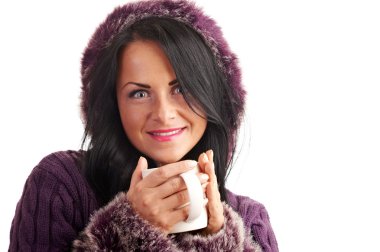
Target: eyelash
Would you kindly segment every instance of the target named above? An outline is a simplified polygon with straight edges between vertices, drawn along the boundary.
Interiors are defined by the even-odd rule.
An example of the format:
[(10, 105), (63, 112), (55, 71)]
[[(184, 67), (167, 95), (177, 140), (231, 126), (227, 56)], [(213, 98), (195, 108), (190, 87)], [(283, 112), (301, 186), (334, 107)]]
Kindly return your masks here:
[[(173, 93), (177, 94), (180, 93), (178, 94), (183, 94), (184, 93), (183, 88), (179, 85), (175, 85), (177, 86), (173, 87)], [(175, 90), (176, 90), (179, 89), (179, 92), (175, 92)]]
[(148, 95), (148, 92), (145, 90), (135, 90), (131, 92), (130, 92), (128, 96), (130, 98), (134, 98), (139, 99), (144, 98), (146, 97), (141, 97), (135, 96), (139, 93), (146, 93), (144, 94)]
[[(134, 90), (130, 92), (128, 96), (129, 98), (138, 99), (147, 98), (145, 97), (149, 95), (149, 92), (147, 90), (143, 89), (138, 89), (140, 90)], [(172, 93), (175, 94), (179, 94), (183, 95), (184, 92), (181, 86), (179, 85), (177, 85), (172, 88)], [(138, 96), (136, 96), (140, 93), (141, 94), (145, 94), (145, 96), (144, 97)]]

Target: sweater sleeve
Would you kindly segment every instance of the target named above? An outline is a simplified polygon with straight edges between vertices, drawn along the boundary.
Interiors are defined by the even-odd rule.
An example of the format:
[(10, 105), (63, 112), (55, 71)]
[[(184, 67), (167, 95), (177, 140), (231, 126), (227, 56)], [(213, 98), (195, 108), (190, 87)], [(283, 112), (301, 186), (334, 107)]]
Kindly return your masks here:
[(264, 205), (245, 196), (236, 195), (228, 191), (229, 202), (233, 208), (237, 211), (242, 218), (247, 229), (249, 229), (253, 238), (261, 247), (264, 252), (278, 252), (278, 246), (276, 238), (271, 225), (269, 216), (267, 211)]
[(77, 184), (82, 184), (83, 181), (75, 181), (75, 176), (70, 172), (74, 171), (78, 172), (77, 167), (68, 153), (57, 153), (50, 155), (42, 160), (39, 165), (35, 167), (29, 176), (25, 184), (22, 196), (17, 205), (14, 218), (11, 226), (9, 251), (66, 251), (70, 250), (71, 244), (87, 221), (85, 217), (91, 209), (90, 197), (85, 190), (79, 190)]
[(127, 200), (126, 194), (121, 192), (110, 202), (104, 207), (98, 210), (92, 217), (89, 224), (73, 244), (73, 251), (185, 251), (189, 252), (194, 251), (244, 251), (261, 252), (260, 246), (252, 240), (249, 230), (245, 230), (244, 225), (239, 215), (233, 210), (228, 205), (224, 204), (224, 209), (225, 221), (223, 229), (215, 234), (206, 236), (196, 235), (189, 233), (185, 233), (173, 235), (166, 235), (158, 229), (139, 216), (132, 208)]
[(127, 200), (126, 193), (121, 192), (111, 201), (107, 205), (100, 209), (92, 216), (88, 225), (77, 239), (73, 243), (73, 251), (178, 251), (171, 238), (139, 216), (132, 208)]
[(251, 233), (253, 233), (258, 243), (262, 245), (263, 249), (264, 252), (278, 252), (278, 246), (276, 238), (271, 225), (268, 213), (264, 206), (261, 206), (259, 210), (257, 211), (252, 211), (251, 209), (251, 212), (256, 214), (256, 216), (251, 217), (253, 221), (252, 222), (251, 229)]
[(258, 243), (254, 242), (249, 231), (245, 229), (243, 222), (239, 214), (234, 211), (231, 207), (224, 203), (223, 204), (224, 213), (225, 221), (223, 227), (220, 231), (214, 234), (206, 236), (198, 235), (193, 235), (189, 233), (184, 233), (180, 234), (175, 238), (178, 243), (178, 247), (183, 251), (228, 251), (235, 252), (241, 251), (260, 252), (262, 251)]

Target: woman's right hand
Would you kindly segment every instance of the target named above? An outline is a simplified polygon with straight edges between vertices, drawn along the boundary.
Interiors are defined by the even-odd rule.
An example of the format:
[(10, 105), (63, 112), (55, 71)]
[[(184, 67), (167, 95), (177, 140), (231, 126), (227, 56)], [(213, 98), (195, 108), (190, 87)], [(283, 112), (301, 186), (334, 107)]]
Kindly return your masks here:
[[(130, 187), (127, 193), (127, 198), (133, 208), (140, 216), (161, 229), (167, 234), (176, 223), (186, 220), (188, 216), (189, 208), (187, 207), (178, 208), (189, 201), (189, 199), (185, 183), (179, 174), (183, 173), (192, 169), (197, 165), (197, 161), (189, 160), (181, 161), (163, 166), (151, 173), (143, 179), (142, 176), (142, 171), (148, 168), (147, 161), (144, 157), (140, 157), (136, 168), (131, 179)], [(197, 174), (204, 187), (207, 185), (208, 174)]]

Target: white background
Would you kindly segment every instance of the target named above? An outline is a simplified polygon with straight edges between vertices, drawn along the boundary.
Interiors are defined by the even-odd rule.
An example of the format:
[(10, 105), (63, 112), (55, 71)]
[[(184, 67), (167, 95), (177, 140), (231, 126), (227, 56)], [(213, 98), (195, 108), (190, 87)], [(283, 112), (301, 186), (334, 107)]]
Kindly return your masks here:
[[(241, 152), (237, 165), (230, 176), (229, 188), (238, 193), (248, 195), (266, 205), (281, 251), (373, 251), (378, 249), (380, 223), (379, 184), (380, 151), (380, 8), (376, 1), (357, 0), (281, 1), (222, 1), (198, 0), (198, 4), (220, 24), (231, 47), (239, 56), (243, 73), (243, 80), (248, 92), (247, 116), (242, 131)], [(94, 29), (120, 1), (74, 1), (1, 1), (0, 6), (0, 125), (1, 185), (0, 251), (8, 250), (9, 230), (16, 204), (22, 192), (24, 182), (32, 169), (44, 156), (54, 151), (80, 148), (82, 125), (79, 117), (80, 65), (81, 54)]]

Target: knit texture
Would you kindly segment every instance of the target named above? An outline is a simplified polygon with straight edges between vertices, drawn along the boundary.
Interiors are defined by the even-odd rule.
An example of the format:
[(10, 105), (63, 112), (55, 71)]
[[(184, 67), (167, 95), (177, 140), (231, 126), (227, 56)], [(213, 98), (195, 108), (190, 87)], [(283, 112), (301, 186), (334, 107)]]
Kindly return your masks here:
[(79, 173), (77, 163), (80, 155), (78, 152), (67, 151), (52, 154), (43, 159), (33, 170), (27, 180), (20, 200), (17, 206), (10, 233), (10, 251), (65, 251), (70, 249), (71, 241), (76, 238), (78, 233), (87, 223), (90, 215), (98, 206), (95, 196), (85, 180)]
[(230, 206), (238, 212), (242, 217), (244, 221), (245, 226), (249, 228), (254, 240), (258, 242), (261, 246), (264, 251), (278, 251), (278, 247), (276, 238), (270, 223), (269, 216), (266, 209), (262, 204), (255, 201), (245, 196), (236, 195), (230, 192), (229, 191), (227, 195)]
[[(173, 249), (173, 242), (179, 245), (178, 250), (194, 246), (194, 251), (203, 251), (201, 245), (218, 246), (240, 244), (238, 248), (244, 247), (244, 251), (254, 251), (260, 247), (266, 252), (273, 251), (278, 251), (276, 240), (269, 221), (268, 215), (263, 205), (254, 201), (248, 197), (238, 196), (228, 191), (228, 197), (231, 207), (225, 206), (225, 212), (226, 222), (223, 230), (212, 238), (219, 241), (222, 245), (218, 245), (203, 237), (199, 237), (188, 234), (182, 234), (174, 237), (170, 240), (165, 239), (161, 240), (157, 239), (157, 230), (135, 214), (124, 197), (117, 197), (104, 207), (100, 209), (94, 194), (79, 171), (80, 153), (71, 151), (65, 151), (51, 154), (42, 160), (34, 169), (26, 182), (22, 196), (17, 206), (11, 229), (9, 251), (66, 251), (70, 249), (74, 240), (78, 250), (82, 250), (81, 246), (93, 243), (86, 243), (86, 232), (95, 228), (113, 228), (102, 234), (112, 234), (116, 233), (121, 234), (144, 227), (144, 241), (151, 245), (156, 243), (156, 248), (163, 248), (165, 252), (165, 248)], [(118, 236), (101, 236), (105, 242), (101, 244), (103, 251), (117, 250), (118, 246), (124, 247), (126, 243), (141, 239), (141, 230), (139, 235), (135, 232), (130, 232), (131, 236), (126, 240), (118, 240)], [(233, 244), (228, 244), (224, 238), (232, 235), (237, 233)], [(242, 251), (233, 247), (230, 251)], [(137, 223), (137, 226), (129, 226), (130, 223)], [(139, 241), (136, 245), (143, 244)], [(109, 225), (113, 223), (117, 225)], [(254, 242), (258, 243), (258, 247)]]

